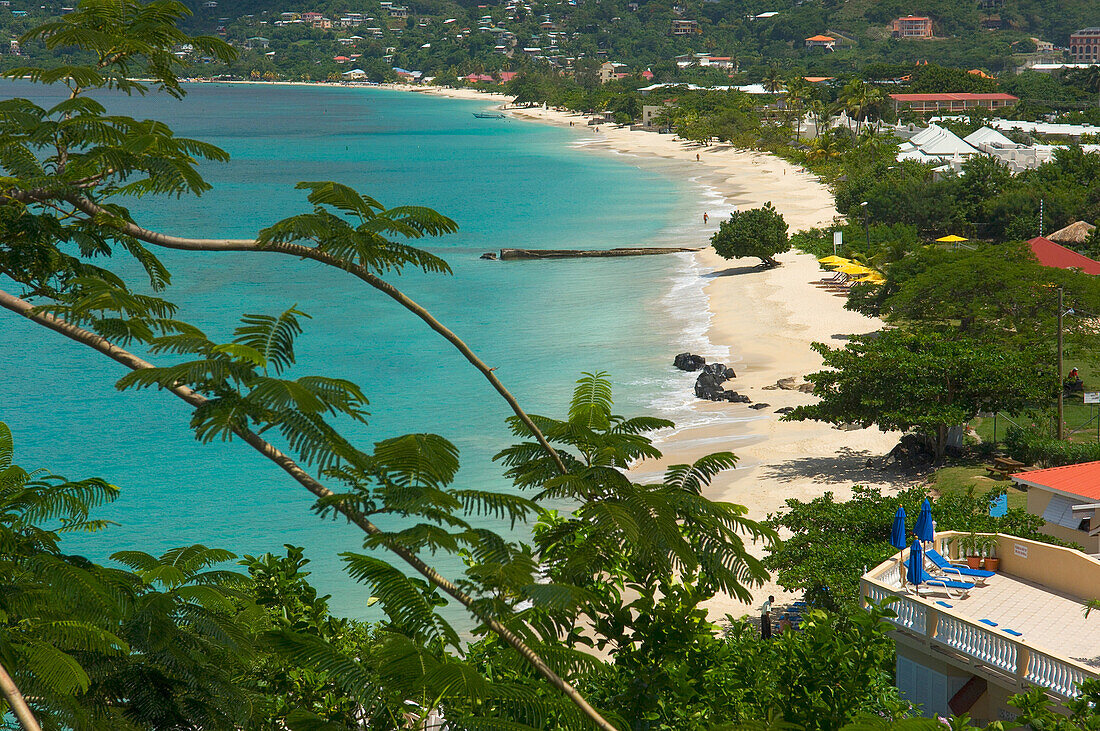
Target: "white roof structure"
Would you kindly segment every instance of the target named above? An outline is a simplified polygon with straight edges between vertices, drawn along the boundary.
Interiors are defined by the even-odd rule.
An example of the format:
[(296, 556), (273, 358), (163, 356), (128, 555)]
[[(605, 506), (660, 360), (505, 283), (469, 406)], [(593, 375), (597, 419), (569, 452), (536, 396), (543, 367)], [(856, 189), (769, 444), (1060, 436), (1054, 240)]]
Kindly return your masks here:
[(931, 158), (948, 158), (958, 156), (971, 156), (980, 153), (976, 148), (947, 129), (931, 123), (926, 129), (922, 130), (901, 146), (902, 153), (917, 151)]
[(1013, 141), (1000, 132), (989, 127), (982, 127), (964, 138), (964, 141), (973, 146), (979, 148), (983, 145), (994, 145), (1005, 146), (1014, 145)]
[(1084, 69), (1098, 64), (1090, 63), (1039, 63), (1026, 68), (1032, 70), (1042, 73), (1052, 73), (1059, 70), (1076, 69)]
[(1100, 134), (1100, 127), (1088, 125), (1065, 124), (998, 119), (989, 120), (989, 125), (997, 129), (1006, 130), (1016, 129), (1021, 131), (1042, 134), (1067, 136), (1072, 137), (1079, 137), (1085, 134)]

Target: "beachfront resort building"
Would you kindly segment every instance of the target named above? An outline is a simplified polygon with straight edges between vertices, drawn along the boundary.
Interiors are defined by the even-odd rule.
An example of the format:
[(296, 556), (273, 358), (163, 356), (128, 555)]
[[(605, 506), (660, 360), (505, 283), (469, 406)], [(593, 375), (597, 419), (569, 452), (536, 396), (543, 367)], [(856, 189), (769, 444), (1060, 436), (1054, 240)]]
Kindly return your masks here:
[[(1033, 687), (1043, 688), (1058, 706), (1077, 695), (1081, 681), (1100, 678), (1100, 639), (1095, 616), (1085, 617), (1085, 601), (1100, 597), (1100, 560), (1075, 550), (1005, 535), (995, 535), (992, 553), (1000, 561), (996, 572), (984, 579), (965, 579), (973, 588), (952, 592), (927, 584), (902, 584), (909, 548), (898, 557), (892, 557), (864, 574), (861, 580), (862, 596), (879, 603), (890, 597), (898, 600), (889, 607), (898, 615), (890, 620), (897, 651), (896, 670), (897, 685), (904, 699), (920, 704), (925, 717), (969, 714), (978, 725), (1015, 719), (1017, 711), (1006, 703), (1010, 696)], [(932, 545), (942, 557), (958, 560), (960, 532), (936, 532)]]
[[(1027, 511), (1040, 516), (1044, 519), (1043, 533), (1081, 545), (1089, 554), (1100, 554), (1100, 462), (1093, 462), (1030, 471), (1011, 475), (1012, 480), (1027, 489)], [(1070, 268), (1091, 269), (1090, 274), (1100, 273), (1100, 264), (1045, 239), (1040, 239), (1030, 241), (1034, 252), (1037, 245), (1047, 256), (1061, 254), (1065, 261), (1048, 265)], [(1100, 580), (1092, 586), (1100, 599)]]
[(928, 39), (934, 37), (932, 19), (924, 16), (906, 16), (893, 20), (890, 27), (892, 37), (906, 39)]
[(1018, 97), (1005, 93), (941, 93), (913, 94), (897, 93), (890, 95), (896, 112), (909, 111), (919, 114), (927, 114), (937, 112), (961, 112), (975, 108), (994, 110), (1014, 105), (1019, 101)]
[(1077, 31), (1070, 35), (1069, 44), (1070, 55), (1075, 62), (1082, 63), (1100, 63), (1100, 27), (1090, 27)]

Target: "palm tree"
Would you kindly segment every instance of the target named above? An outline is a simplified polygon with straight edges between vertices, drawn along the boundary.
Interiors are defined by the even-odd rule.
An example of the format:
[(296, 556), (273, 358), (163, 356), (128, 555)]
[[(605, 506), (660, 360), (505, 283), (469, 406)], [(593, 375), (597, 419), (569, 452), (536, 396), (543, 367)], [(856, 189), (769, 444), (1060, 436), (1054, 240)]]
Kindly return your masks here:
[(796, 140), (800, 139), (800, 131), (803, 115), (804, 107), (807, 101), (811, 100), (813, 96), (813, 90), (803, 77), (796, 75), (788, 79), (786, 83), (786, 103), (788, 107), (796, 116), (795, 122)]
[(762, 80), (762, 84), (765, 90), (772, 94), (780, 92), (784, 87), (784, 79), (780, 67), (773, 65), (769, 67)]
[(811, 160), (820, 161), (824, 161), (840, 157), (844, 153), (844, 148), (837, 136), (831, 132), (827, 132), (817, 136), (810, 144), (810, 149), (807, 153), (807, 157)]
[(880, 114), (886, 98), (881, 89), (866, 83), (860, 79), (852, 79), (842, 90), (838, 99), (851, 120), (856, 122), (856, 130), (857, 134), (862, 123), (872, 117), (877, 118)]

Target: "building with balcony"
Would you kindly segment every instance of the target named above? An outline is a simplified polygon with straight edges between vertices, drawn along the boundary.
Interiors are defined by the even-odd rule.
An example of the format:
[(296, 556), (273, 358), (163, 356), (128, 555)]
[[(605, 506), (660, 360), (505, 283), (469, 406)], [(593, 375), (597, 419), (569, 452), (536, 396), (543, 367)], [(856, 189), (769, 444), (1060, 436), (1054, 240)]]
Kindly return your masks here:
[(816, 48), (820, 48), (826, 51), (834, 51), (837, 39), (826, 35), (816, 35), (805, 39), (805, 47), (811, 49)]
[[(1100, 461), (1036, 470), (1012, 475), (1012, 480), (1027, 489), (1027, 511), (1044, 518), (1042, 532), (1057, 538), (1083, 546), (1088, 554), (1100, 554)], [(1099, 263), (1041, 237), (1029, 242), (1042, 264), (1064, 268), (1076, 268), (1091, 274), (1100, 274)], [(1051, 263), (1046, 263), (1040, 253), (1046, 254)]]
[(925, 39), (934, 37), (932, 20), (928, 17), (920, 16), (906, 16), (893, 20), (890, 27), (892, 37), (906, 39)]
[(1016, 96), (1004, 93), (949, 93), (927, 94), (900, 94), (889, 94), (897, 113), (906, 110), (921, 114), (940, 112), (962, 112), (969, 109), (979, 107), (992, 110), (1014, 105), (1020, 100)]
[(1079, 63), (1091, 63), (1100, 62), (1100, 27), (1090, 27), (1071, 33), (1069, 41), (1069, 49), (1072, 60)]
[[(1033, 687), (1042, 687), (1057, 705), (1077, 696), (1081, 681), (1100, 678), (1100, 633), (1096, 629), (1097, 617), (1085, 618), (1085, 601), (1100, 597), (1100, 561), (1076, 550), (998, 534), (993, 554), (1000, 559), (999, 572), (958, 599), (936, 587), (922, 586), (918, 590), (901, 584), (908, 549), (902, 553), (900, 570), (897, 555), (868, 571), (861, 579), (862, 595), (876, 602), (895, 599), (889, 606), (898, 616), (891, 619), (897, 650), (896, 684), (904, 698), (921, 705), (924, 717), (968, 713), (977, 724), (1015, 719), (1015, 710), (1006, 703), (1009, 697)], [(957, 560), (959, 532), (936, 532), (933, 544), (943, 555)]]
[(671, 23), (670, 34), (674, 36), (690, 35), (702, 32), (697, 21), (691, 20), (674, 19)]

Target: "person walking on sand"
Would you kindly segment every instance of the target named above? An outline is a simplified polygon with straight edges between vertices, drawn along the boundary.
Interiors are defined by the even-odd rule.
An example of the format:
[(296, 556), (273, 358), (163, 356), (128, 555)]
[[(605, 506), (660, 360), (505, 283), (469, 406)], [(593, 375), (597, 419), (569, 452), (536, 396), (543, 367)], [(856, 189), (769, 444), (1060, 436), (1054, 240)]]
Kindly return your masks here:
[(700, 157), (699, 153), (696, 153), (696, 157), (697, 161), (700, 161)]
[(708, 222), (709, 217), (707, 212), (704, 212), (703, 217), (705, 226)]
[(761, 610), (761, 638), (766, 640), (772, 638), (771, 613), (772, 606), (774, 602), (774, 596), (769, 596), (767, 600), (763, 603)]

